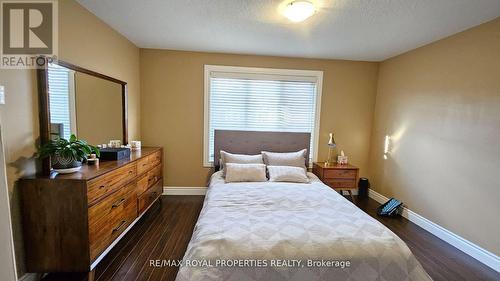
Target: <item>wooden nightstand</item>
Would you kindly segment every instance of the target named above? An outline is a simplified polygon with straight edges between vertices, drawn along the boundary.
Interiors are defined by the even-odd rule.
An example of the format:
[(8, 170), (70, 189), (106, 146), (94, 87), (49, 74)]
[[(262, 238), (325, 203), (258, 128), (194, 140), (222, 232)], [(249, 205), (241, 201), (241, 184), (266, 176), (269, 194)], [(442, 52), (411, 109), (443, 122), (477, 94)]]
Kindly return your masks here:
[(332, 164), (327, 166), (324, 162), (314, 162), (313, 165), (313, 173), (318, 176), (320, 180), (324, 182), (324, 183), (342, 194), (342, 190), (347, 190), (352, 199), (352, 190), (357, 189), (357, 182), (358, 178), (359, 168), (349, 164), (345, 165)]

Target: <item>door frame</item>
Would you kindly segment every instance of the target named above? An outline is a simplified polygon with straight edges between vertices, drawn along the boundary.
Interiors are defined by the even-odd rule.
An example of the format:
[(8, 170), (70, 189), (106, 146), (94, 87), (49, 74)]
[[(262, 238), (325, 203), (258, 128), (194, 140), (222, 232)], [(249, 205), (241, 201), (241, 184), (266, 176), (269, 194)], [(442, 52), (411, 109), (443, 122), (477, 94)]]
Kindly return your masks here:
[(7, 178), (5, 155), (4, 146), (2, 121), (0, 118), (0, 225), (7, 226), (0, 228), (0, 279), (8, 281), (18, 281), (14, 247), (10, 203)]

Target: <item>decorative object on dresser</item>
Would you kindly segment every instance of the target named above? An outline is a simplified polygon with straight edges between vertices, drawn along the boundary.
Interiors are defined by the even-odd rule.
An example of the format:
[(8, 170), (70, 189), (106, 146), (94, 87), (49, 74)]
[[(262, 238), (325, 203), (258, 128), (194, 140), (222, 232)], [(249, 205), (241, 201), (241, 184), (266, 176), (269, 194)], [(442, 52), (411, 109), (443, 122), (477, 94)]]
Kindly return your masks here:
[(313, 162), (313, 173), (320, 178), (319, 179), (332, 188), (341, 193), (346, 190), (352, 198), (352, 190), (356, 189), (357, 180), (358, 178), (359, 168), (350, 164), (344, 165), (337, 164), (327, 165), (323, 162)]
[(140, 141), (132, 140), (134, 141), (130, 141), (130, 146), (132, 150), (140, 150), (141, 148), (141, 141)]
[(79, 140), (73, 133), (68, 140), (59, 137), (46, 143), (39, 148), (37, 155), (38, 158), (43, 159), (51, 157), (52, 159), (52, 166), (54, 171), (62, 174), (69, 173), (73, 173), (80, 170), (83, 161), (86, 160), (88, 155), (92, 154), (98, 157), (100, 153), (99, 149), (89, 144), (83, 140)]
[(93, 279), (94, 269), (97, 264), (139, 219), (150, 206), (159, 198), (163, 191), (162, 162), (162, 148), (145, 147), (141, 150), (132, 152), (129, 158), (116, 161), (105, 161), (97, 165), (83, 165), (80, 171), (74, 174), (60, 175), (53, 173), (48, 176), (36, 176), (21, 179), (19, 183), (21, 194), (24, 240), (26, 251), (26, 261), (27, 271), (40, 273), (51, 272), (89, 272), (89, 280)]
[(109, 143), (109, 147), (112, 148), (119, 148), (123, 145), (122, 144), (121, 140), (110, 140)]
[(124, 148), (100, 148), (100, 157), (101, 161), (115, 160), (119, 160), (129, 158), (131, 153), (131, 149), (126, 147)]

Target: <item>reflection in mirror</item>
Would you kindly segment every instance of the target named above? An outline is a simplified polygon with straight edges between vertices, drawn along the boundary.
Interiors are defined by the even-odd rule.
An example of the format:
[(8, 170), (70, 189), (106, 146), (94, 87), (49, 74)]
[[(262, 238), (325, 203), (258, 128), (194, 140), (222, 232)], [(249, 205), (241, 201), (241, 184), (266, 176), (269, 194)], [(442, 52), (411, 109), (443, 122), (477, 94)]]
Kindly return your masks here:
[(50, 111), (50, 136), (52, 140), (58, 137), (69, 138), (71, 134), (75, 134), (77, 137), (95, 145), (100, 144), (107, 143), (111, 140), (123, 140), (123, 130), (122, 85), (114, 82), (84, 73), (72, 70), (56, 64), (49, 64), (48, 69), (48, 87)]

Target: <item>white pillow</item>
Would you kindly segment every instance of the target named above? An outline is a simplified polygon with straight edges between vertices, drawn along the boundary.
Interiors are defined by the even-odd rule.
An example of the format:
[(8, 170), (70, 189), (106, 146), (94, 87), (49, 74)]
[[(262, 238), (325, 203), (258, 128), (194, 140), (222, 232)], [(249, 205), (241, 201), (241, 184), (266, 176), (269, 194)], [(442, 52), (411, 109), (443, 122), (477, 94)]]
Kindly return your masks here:
[(263, 157), (264, 163), (269, 166), (287, 166), (300, 167), (306, 170), (305, 164), (306, 160), (305, 158), (307, 153), (307, 148), (296, 152), (280, 153), (263, 151), (261, 152)]
[(266, 166), (263, 164), (244, 164), (230, 163), (226, 163), (225, 167), (226, 171), (226, 175), (225, 180), (226, 183), (233, 182), (260, 182), (267, 181), (266, 172)]
[(299, 167), (287, 166), (267, 166), (269, 174), (269, 181), (274, 182), (288, 182), (305, 183), (309, 183), (309, 179), (306, 172), (303, 168)]
[(227, 163), (248, 164), (264, 164), (263, 159), (261, 154), (256, 155), (234, 154), (226, 152), (222, 150), (220, 152), (220, 167), (223, 171), (223, 172), (222, 176), (225, 177), (226, 171), (225, 164)]

